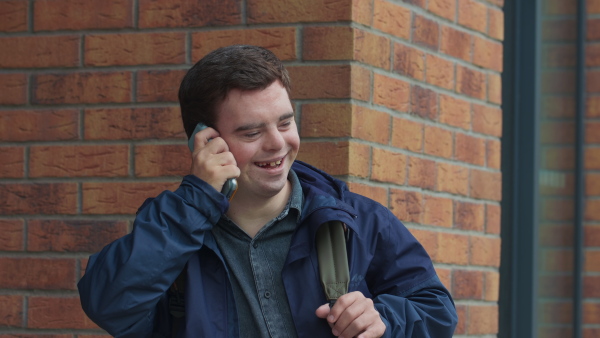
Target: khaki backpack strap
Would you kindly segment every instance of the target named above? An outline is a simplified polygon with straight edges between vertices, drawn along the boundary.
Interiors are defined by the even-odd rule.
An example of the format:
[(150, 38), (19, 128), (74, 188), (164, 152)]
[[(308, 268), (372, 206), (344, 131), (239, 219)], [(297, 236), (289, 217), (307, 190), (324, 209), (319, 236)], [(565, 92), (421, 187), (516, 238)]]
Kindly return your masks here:
[(344, 230), (344, 223), (337, 221), (323, 223), (317, 231), (316, 241), (321, 282), (331, 307), (339, 297), (347, 293), (350, 280), (346, 246), (346, 240)]

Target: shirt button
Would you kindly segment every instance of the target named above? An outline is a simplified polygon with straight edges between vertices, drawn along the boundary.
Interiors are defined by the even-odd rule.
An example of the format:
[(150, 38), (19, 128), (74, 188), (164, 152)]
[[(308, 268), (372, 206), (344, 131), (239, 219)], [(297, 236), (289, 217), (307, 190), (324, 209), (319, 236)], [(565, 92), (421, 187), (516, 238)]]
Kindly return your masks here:
[(258, 247), (258, 243), (256, 241), (253, 245), (254, 248), (257, 248)]
[(266, 291), (264, 295), (267, 299), (271, 297), (271, 293), (268, 291)]

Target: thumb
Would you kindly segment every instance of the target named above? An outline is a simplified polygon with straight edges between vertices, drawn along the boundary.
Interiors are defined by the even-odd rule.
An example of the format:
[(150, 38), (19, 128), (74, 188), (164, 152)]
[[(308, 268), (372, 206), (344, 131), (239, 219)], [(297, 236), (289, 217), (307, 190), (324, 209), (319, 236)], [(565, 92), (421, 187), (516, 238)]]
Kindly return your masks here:
[(317, 317), (325, 319), (329, 315), (330, 309), (329, 304), (323, 304), (325, 305), (321, 305), (315, 312), (315, 313)]

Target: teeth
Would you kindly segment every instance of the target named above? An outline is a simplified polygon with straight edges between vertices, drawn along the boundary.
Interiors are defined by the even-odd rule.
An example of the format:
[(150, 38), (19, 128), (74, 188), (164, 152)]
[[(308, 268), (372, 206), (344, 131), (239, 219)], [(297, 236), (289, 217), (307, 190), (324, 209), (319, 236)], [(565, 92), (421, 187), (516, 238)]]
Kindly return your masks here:
[(281, 164), (281, 162), (283, 161), (279, 160), (274, 162), (256, 163), (259, 167), (271, 166), (269, 167), (275, 167)]

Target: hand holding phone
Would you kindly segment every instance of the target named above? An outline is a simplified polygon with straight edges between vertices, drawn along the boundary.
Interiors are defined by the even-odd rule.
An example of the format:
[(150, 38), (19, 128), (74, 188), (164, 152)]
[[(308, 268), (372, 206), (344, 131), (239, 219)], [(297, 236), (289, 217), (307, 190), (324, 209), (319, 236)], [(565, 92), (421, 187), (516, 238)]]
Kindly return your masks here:
[[(225, 195), (228, 200), (231, 200), (237, 190), (237, 180), (234, 178), (228, 178), (222, 186), (221, 193)], [(196, 134), (209, 127), (199, 122), (196, 127), (191, 136), (188, 142), (188, 146), (191, 152), (194, 153), (194, 145), (196, 141)], [(229, 153), (228, 149), (219, 153), (219, 154), (223, 154), (225, 152)], [(207, 142), (208, 144), (212, 139), (211, 137)], [(194, 168), (194, 163), (191, 167)], [(216, 151), (223, 150), (221, 149)]]

